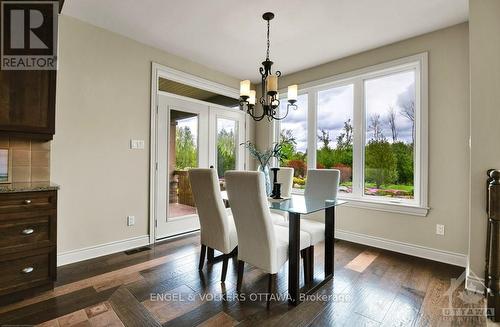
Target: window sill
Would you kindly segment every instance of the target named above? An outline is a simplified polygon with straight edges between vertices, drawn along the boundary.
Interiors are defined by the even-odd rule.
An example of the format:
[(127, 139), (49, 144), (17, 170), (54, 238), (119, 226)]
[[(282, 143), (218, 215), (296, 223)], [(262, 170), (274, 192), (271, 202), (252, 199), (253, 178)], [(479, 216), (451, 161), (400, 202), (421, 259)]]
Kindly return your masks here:
[(338, 198), (349, 202), (344, 206), (348, 207), (359, 208), (380, 211), (395, 213), (413, 215), (426, 217), (430, 208), (426, 207), (423, 207), (406, 203), (391, 203), (371, 200), (359, 199), (355, 199), (348, 197), (344, 197), (340, 196)]
[[(355, 199), (351, 197), (338, 195), (338, 199), (349, 202), (341, 207), (348, 207), (379, 211), (387, 212), (410, 215), (426, 217), (430, 209), (427, 207), (423, 207), (406, 203), (391, 203), (374, 200), (364, 199)], [(303, 190), (302, 192), (294, 190), (291, 193), (299, 195), (303, 195)]]

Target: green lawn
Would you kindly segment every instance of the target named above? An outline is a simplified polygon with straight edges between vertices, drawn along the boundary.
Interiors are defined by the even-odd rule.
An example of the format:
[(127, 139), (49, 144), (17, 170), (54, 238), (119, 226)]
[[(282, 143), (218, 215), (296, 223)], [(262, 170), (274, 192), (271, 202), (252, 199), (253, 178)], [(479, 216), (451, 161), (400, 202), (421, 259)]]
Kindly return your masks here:
[[(394, 184), (390, 184), (388, 185), (382, 185), (380, 188), (380, 189), (385, 190), (390, 190), (388, 189), (397, 190), (401, 190), (409, 192), (412, 192), (414, 188), (414, 186), (412, 185)], [(370, 188), (376, 188), (376, 184), (374, 183), (365, 183), (365, 187)]]

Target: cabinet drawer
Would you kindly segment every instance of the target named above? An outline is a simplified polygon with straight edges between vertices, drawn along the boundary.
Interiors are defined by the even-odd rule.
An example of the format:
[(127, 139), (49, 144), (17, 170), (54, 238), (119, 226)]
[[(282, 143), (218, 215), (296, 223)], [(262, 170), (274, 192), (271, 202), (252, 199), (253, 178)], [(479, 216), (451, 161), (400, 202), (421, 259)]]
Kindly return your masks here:
[(52, 282), (52, 277), (53, 271), (52, 264), (55, 259), (55, 248), (46, 248), (28, 252), (16, 253), (16, 255), (9, 256), (4, 260), (0, 261), (0, 291), (0, 295)]
[(34, 210), (47, 209), (56, 207), (57, 199), (57, 193), (54, 191), (47, 191), (45, 192), (27, 192), (9, 193), (5, 193), (0, 195), (0, 213), (21, 211)]
[[(55, 229), (51, 228), (55, 218), (55, 210), (47, 210), (49, 211), (34, 212), (15, 214), (4, 214), (0, 222), (0, 254), (7, 251), (10, 252), (24, 248), (38, 248), (48, 246), (55, 243), (56, 235), (53, 235)], [(10, 219), (4, 216), (11, 216)]]

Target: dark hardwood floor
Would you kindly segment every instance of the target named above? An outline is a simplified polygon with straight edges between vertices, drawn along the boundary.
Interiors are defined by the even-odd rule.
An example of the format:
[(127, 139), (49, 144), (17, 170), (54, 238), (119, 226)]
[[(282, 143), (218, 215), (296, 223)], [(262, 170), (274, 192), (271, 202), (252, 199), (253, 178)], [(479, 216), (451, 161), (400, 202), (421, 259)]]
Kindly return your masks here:
[[(289, 305), (285, 297), (287, 289), (287, 264), (278, 274), (276, 291), (270, 309), (266, 310), (267, 275), (249, 265), (245, 266), (242, 294), (236, 295), (237, 258), (230, 260), (226, 283), (220, 284), (221, 262), (205, 266), (202, 272), (198, 271), (199, 250), (199, 235), (195, 234), (158, 244), (149, 250), (130, 254), (120, 253), (61, 267), (58, 271), (58, 281), (54, 290), (19, 302), (0, 307), (0, 325), (84, 326), (306, 326), (483, 326), (488, 323), (481, 312), (485, 302), (481, 296), (464, 292), (464, 286), (459, 277), (465, 272), (462, 268), (338, 240), (335, 249), (335, 278), (296, 307)], [(318, 279), (323, 272), (323, 248), (320, 244), (315, 250), (315, 274)]]

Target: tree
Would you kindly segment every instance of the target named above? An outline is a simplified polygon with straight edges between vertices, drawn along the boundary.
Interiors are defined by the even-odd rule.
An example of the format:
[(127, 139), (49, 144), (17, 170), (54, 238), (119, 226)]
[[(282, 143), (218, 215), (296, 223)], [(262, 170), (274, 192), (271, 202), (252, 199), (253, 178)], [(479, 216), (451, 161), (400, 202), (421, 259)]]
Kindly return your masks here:
[(281, 149), (282, 156), (280, 159), (280, 164), (284, 164), (287, 160), (292, 159), (294, 155), (296, 152), (296, 139), (293, 135), (293, 134), (292, 130), (288, 129), (286, 129), (281, 131), (280, 136), (282, 148)]
[(393, 107), (389, 107), (387, 117), (388, 123), (391, 130), (391, 132), (393, 143), (397, 143), (398, 133), (396, 125), (396, 113)]
[(236, 149), (235, 138), (233, 130), (227, 131), (223, 129), (218, 132), (217, 139), (217, 166), (218, 174), (220, 177), (224, 176), (225, 171), (235, 168), (236, 156)]
[(186, 126), (177, 129), (176, 134), (176, 169), (181, 170), (188, 168), (197, 166), (197, 148), (195, 142), (194, 137), (190, 128)]
[(369, 117), (369, 122), (368, 131), (372, 132), (373, 133), (373, 137), (372, 139), (376, 141), (380, 141), (384, 140), (383, 128), (380, 114), (371, 114)]
[(383, 185), (393, 184), (397, 179), (396, 160), (391, 148), (391, 144), (386, 140), (370, 140), (365, 149), (366, 181), (371, 182), (376, 184), (376, 188), (379, 188)]
[(414, 169), (413, 148), (413, 144), (406, 144), (402, 142), (397, 142), (392, 144), (392, 151), (396, 160), (397, 178), (397, 184), (413, 185), (414, 181)]
[(323, 129), (321, 129), (321, 135), (318, 135), (318, 140), (323, 143), (322, 149), (329, 149), (329, 145), (331, 141), (330, 137), (329, 132)]
[(337, 138), (337, 149), (341, 149), (352, 148), (353, 129), (351, 121), (351, 119), (348, 119), (344, 124), (343, 130), (339, 135)]

